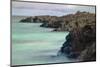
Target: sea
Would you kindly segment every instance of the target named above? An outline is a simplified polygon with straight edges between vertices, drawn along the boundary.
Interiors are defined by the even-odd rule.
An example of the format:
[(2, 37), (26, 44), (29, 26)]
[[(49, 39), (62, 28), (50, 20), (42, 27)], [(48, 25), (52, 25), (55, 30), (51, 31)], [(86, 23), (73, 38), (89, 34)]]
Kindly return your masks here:
[(61, 55), (62, 56), (57, 56), (57, 55), (59, 51), (62, 46), (62, 45), (65, 41), (65, 37), (67, 36), (69, 32), (55, 32), (51, 31), (54, 29), (52, 28), (44, 28), (39, 26), (43, 23), (39, 22), (41, 23), (20, 23), (20, 21), (22, 18), (26, 18), (23, 16), (12, 16), (12, 65), (21, 65), (36, 64), (42, 64), (57, 63), (69, 62), (73, 62), (73, 60), (71, 60), (66, 57)]

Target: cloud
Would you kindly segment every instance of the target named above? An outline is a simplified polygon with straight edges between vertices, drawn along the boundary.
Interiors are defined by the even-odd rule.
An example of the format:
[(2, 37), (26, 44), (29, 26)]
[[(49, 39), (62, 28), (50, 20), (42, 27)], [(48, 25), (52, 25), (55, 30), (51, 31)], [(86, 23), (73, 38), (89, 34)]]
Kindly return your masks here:
[(33, 16), (38, 15), (53, 15), (60, 16), (71, 13), (75, 13), (77, 11), (92, 11), (95, 9), (93, 7), (83, 6), (69, 5), (54, 4), (40, 3), (36, 3), (22, 2), (12, 2), (12, 15), (22, 15), (26, 16), (24, 15), (28, 16), (26, 15), (30, 16), (29, 15)]

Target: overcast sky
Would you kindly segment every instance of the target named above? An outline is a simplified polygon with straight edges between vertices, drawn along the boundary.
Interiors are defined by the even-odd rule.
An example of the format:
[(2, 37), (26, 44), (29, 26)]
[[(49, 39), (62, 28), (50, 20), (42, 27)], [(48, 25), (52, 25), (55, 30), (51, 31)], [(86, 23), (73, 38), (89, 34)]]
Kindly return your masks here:
[(95, 13), (95, 7), (91, 6), (82, 6), (72, 5), (68, 5), (54, 4), (39, 3), (35, 3), (23, 2), (12, 2), (12, 15), (23, 16), (32, 16), (47, 15), (60, 16), (68, 14), (74, 13), (78, 11), (85, 11)]

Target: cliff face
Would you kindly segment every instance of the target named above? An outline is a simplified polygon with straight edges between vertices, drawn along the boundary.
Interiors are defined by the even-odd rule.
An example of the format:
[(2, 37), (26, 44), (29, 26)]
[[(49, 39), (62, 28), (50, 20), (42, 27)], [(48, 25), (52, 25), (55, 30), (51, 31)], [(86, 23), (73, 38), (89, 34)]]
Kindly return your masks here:
[(69, 20), (71, 20), (66, 27), (66, 30), (67, 28), (69, 32), (70, 31), (69, 35), (66, 37), (66, 41), (61, 48), (61, 53), (64, 53), (67, 57), (71, 58), (75, 58), (80, 61), (92, 61), (96, 60), (96, 23), (95, 14), (86, 13), (86, 12), (81, 13), (77, 12), (73, 17), (74, 18)]
[(76, 60), (83, 61), (92, 61), (96, 60), (96, 23), (95, 14), (86, 12), (80, 12), (78, 11), (77, 13), (73, 14), (71, 14), (59, 17), (53, 16), (41, 16), (31, 17), (21, 20), (23, 23), (23, 21), (26, 22), (33, 22), (37, 23), (38, 22), (42, 22), (43, 24), (39, 26), (44, 27), (49, 27), (54, 28), (54, 31), (69, 31), (69, 35), (67, 37), (66, 35), (66, 40), (60, 50), (61, 54), (63, 54), (68, 57), (71, 58), (78, 59)]
[(96, 34), (95, 29), (96, 31), (95, 26), (96, 25), (87, 25), (82, 28), (76, 28), (72, 30), (66, 38), (66, 40), (62, 47), (61, 46), (61, 51), (60, 49), (61, 53), (62, 53), (66, 55), (67, 57), (72, 58), (76, 58), (81, 61), (85, 61), (96, 60)]

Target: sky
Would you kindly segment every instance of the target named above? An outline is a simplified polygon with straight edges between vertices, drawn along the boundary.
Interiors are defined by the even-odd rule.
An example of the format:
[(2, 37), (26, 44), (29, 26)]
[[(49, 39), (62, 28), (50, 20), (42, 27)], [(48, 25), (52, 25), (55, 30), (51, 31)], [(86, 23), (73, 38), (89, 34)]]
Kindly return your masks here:
[(58, 16), (62, 16), (68, 14), (76, 13), (78, 11), (84, 11), (88, 12), (95, 13), (95, 7), (91, 6), (86, 6), (72, 5), (68, 5), (54, 4), (40, 3), (36, 3), (22, 2), (17, 2), (13, 1), (12, 4), (12, 15), (17, 16), (34, 16), (45, 15)]
[(48, 2), (52, 2), (63, 3), (67, 3), (80, 4), (92, 4), (90, 5), (95, 4), (95, 0), (90, 1), (92, 0), (16, 0), (19, 1), (35, 1)]

